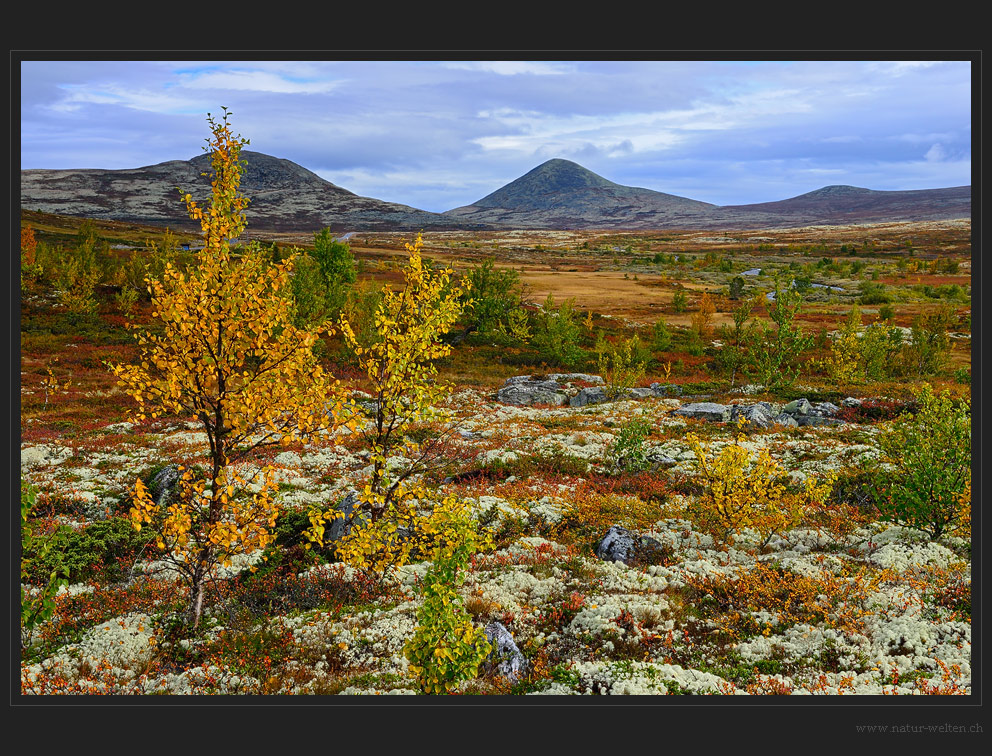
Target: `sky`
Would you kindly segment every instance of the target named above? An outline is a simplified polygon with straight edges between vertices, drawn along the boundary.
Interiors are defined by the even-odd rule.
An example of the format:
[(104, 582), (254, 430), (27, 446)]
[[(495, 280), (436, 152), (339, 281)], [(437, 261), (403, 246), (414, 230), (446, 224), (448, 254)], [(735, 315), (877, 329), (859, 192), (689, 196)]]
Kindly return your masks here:
[(972, 99), (971, 60), (798, 60), (794, 61), (418, 60), (217, 60), (20, 60), (21, 169), (134, 168), (201, 155), (209, 134), (207, 112), (219, 117), (226, 106), (235, 132), (250, 140), (249, 149), (292, 161), (357, 194), (437, 212), (473, 203), (554, 157), (572, 160), (616, 184), (646, 188), (721, 205), (777, 201), (837, 183), (879, 190), (929, 189), (971, 184)]

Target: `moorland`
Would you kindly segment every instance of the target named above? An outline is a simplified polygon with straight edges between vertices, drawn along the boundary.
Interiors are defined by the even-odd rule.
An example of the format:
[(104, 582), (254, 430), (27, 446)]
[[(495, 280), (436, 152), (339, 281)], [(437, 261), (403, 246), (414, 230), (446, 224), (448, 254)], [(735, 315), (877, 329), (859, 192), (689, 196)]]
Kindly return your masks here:
[(22, 570), (21, 691), (30, 694), (403, 694), (902, 695), (971, 693), (971, 225), (969, 219), (756, 229), (398, 231), (280, 232), (253, 227), (249, 244), (236, 207), (206, 217), (202, 232), (21, 211), (20, 337)]

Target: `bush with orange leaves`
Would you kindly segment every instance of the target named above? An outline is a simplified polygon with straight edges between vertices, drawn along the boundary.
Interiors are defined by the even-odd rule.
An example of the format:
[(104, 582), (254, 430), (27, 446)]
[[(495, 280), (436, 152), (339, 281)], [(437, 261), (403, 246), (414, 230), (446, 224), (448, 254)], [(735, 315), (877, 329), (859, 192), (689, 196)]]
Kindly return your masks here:
[(690, 434), (685, 438), (695, 455), (696, 481), (702, 485), (702, 492), (693, 498), (688, 506), (687, 513), (694, 527), (709, 534), (722, 543), (729, 544), (742, 529), (753, 529), (763, 538), (759, 548), (764, 548), (774, 535), (799, 526), (804, 520), (808, 510), (823, 506), (833, 486), (833, 476), (829, 475), (818, 481), (810, 475), (799, 490), (790, 485), (786, 471), (764, 449), (755, 460), (744, 445), (744, 436), (738, 436), (736, 442), (727, 445), (715, 457), (707, 454), (696, 435)]

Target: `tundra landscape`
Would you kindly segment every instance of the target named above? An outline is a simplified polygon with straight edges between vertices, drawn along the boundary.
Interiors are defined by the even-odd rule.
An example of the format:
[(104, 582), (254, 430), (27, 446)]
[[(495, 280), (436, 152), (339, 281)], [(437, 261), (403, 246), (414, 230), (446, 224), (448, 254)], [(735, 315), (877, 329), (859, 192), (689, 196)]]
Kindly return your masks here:
[(208, 155), (151, 168), (174, 172), (154, 186), (156, 172), (22, 172), (20, 316), (21, 693), (43, 695), (822, 695), (969, 695), (971, 691), (971, 188), (905, 193), (834, 187), (770, 205), (723, 207), (613, 184), (569, 161), (553, 161), (472, 206), (434, 214), (352, 195), (287, 162), (243, 151), (225, 116), (211, 121)]

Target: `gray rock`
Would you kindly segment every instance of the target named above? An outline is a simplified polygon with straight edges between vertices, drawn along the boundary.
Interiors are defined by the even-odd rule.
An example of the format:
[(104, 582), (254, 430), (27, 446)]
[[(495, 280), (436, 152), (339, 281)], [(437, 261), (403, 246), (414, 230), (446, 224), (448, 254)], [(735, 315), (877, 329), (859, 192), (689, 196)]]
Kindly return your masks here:
[(651, 471), (656, 471), (660, 469), (673, 466), (677, 464), (677, 460), (661, 452), (649, 452), (647, 455), (647, 459), (651, 466)]
[(600, 376), (588, 374), (576, 373), (555, 373), (547, 375), (547, 379), (560, 384), (577, 381), (581, 381), (603, 385), (605, 380)]
[(762, 428), (768, 428), (772, 424), (773, 418), (772, 412), (769, 404), (765, 402), (752, 405), (731, 405), (731, 410), (729, 420), (732, 423), (736, 423), (741, 417), (745, 420), (747, 427)]
[(527, 665), (526, 659), (515, 643), (512, 636), (504, 625), (498, 622), (492, 622), (485, 626), (485, 633), (492, 647), (487, 663), (495, 663), (496, 671), (511, 682), (515, 682), (525, 670)]
[(850, 407), (859, 406), (863, 403), (863, 399), (852, 397), (848, 397), (841, 401), (844, 407)]
[(529, 379), (524, 382), (515, 382), (498, 390), (497, 395), (497, 400), (504, 403), (523, 406), (537, 404), (549, 404), (557, 406), (564, 406), (568, 404), (569, 399), (563, 388), (553, 381), (534, 381)]
[(798, 415), (793, 418), (797, 424), (802, 427), (807, 426), (836, 426), (845, 424), (842, 420), (814, 415)]
[(640, 399), (654, 397), (655, 395), (652, 389), (636, 387), (628, 390), (625, 395), (631, 398)]
[(581, 389), (577, 394), (569, 399), (569, 405), (573, 407), (579, 407), (607, 402), (608, 398), (605, 391), (602, 387), (597, 386), (595, 387), (589, 387)]
[(337, 505), (336, 509), (344, 513), (344, 517), (335, 518), (326, 528), (324, 539), (325, 544), (334, 542), (348, 534), (356, 524), (365, 520), (365, 516), (360, 507), (360, 502), (356, 491), (352, 491)]
[(180, 477), (178, 465), (170, 464), (162, 469), (153, 477), (148, 486), (149, 492), (156, 506), (160, 508), (174, 488)]
[(707, 420), (714, 422), (726, 422), (729, 418), (731, 410), (729, 406), (710, 402), (700, 402), (684, 405), (672, 414), (684, 417)]
[(828, 417), (834, 415), (840, 411), (840, 407), (830, 402), (817, 402), (812, 405), (813, 413), (822, 417)]
[(675, 384), (663, 384), (655, 382), (651, 384), (650, 387), (655, 396), (663, 397), (670, 396), (681, 396), (683, 393), (683, 389), (681, 385)]
[(806, 415), (810, 413), (812, 407), (808, 400), (804, 398), (801, 398), (786, 405), (782, 408), (782, 412), (791, 415)]
[(628, 565), (639, 562), (648, 563), (665, 554), (664, 546), (657, 540), (647, 536), (639, 535), (621, 526), (615, 526), (611, 527), (597, 545), (595, 552), (597, 557), (606, 561), (621, 562)]
[(798, 427), (799, 424), (796, 418), (783, 412), (773, 418), (773, 423), (785, 427)]

